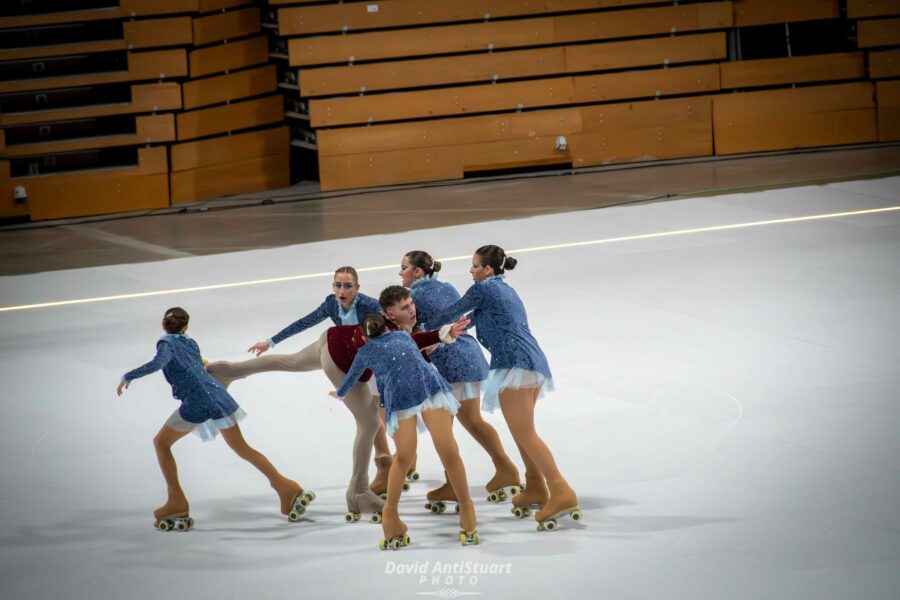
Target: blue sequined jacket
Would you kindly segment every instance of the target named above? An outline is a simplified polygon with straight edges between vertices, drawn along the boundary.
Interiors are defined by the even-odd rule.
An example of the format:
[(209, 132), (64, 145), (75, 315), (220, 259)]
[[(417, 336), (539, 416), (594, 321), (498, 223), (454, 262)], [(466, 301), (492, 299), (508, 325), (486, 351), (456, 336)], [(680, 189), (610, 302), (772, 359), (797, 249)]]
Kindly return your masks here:
[[(488, 364), (476, 340), (468, 335), (458, 336), (454, 344), (442, 345), (432, 352), (430, 357), (439, 371), (449, 383), (484, 381), (488, 375)], [(422, 278), (413, 283), (411, 290), (413, 300), (416, 306), (418, 326), (425, 330), (429, 329), (432, 325), (441, 326), (432, 319), (436, 313), (459, 300), (461, 296), (451, 284), (438, 281), (436, 276)]]
[(344, 397), (357, 382), (367, 368), (374, 372), (385, 413), (386, 420), (389, 424), (393, 411), (404, 410), (420, 405), (428, 398), (442, 391), (449, 392), (452, 388), (447, 382), (422, 356), (419, 348), (411, 336), (404, 331), (388, 331), (377, 337), (369, 339), (357, 352), (352, 364), (337, 393), (339, 397)]
[(220, 419), (232, 414), (240, 408), (230, 395), (206, 370), (203, 364), (198, 343), (185, 334), (167, 334), (158, 340), (156, 356), (149, 362), (125, 374), (122, 379), (127, 383), (162, 369), (165, 378), (172, 388), (174, 398), (182, 402), (179, 412), (186, 421), (193, 423), (201, 423), (209, 419)]
[(478, 340), (491, 354), (490, 369), (520, 368), (539, 372), (548, 378), (552, 377), (547, 359), (530, 331), (524, 305), (515, 290), (505, 282), (505, 276), (499, 275), (473, 284), (457, 302), (432, 315), (430, 325), (437, 326), (454, 321), (465, 312), (473, 311), (472, 318)]
[(377, 300), (363, 294), (357, 294), (354, 303), (346, 317), (342, 319), (343, 309), (335, 294), (330, 294), (316, 310), (296, 321), (278, 333), (268, 340), (272, 347), (288, 338), (320, 323), (329, 317), (335, 325), (352, 325), (361, 323), (368, 314), (382, 312)]

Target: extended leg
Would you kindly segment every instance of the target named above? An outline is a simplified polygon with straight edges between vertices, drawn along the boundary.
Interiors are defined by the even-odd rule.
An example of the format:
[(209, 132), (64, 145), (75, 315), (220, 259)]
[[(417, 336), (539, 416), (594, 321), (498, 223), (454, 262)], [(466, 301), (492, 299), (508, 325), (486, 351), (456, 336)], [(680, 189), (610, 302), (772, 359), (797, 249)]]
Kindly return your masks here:
[(209, 363), (206, 368), (209, 373), (226, 388), (234, 381), (257, 373), (277, 371), (302, 372), (321, 369), (321, 350), (323, 346), (327, 347), (327, 332), (324, 332), (317, 341), (294, 354), (278, 354), (266, 355), (240, 362), (218, 361)]
[(460, 528), (465, 532), (473, 532), (477, 525), (474, 507), (468, 488), (467, 478), (463, 462), (459, 454), (458, 446), (453, 435), (452, 426), (453, 422), (451, 414), (443, 408), (423, 411), (422, 416), (430, 433), (437, 452), (456, 495), (460, 510)]

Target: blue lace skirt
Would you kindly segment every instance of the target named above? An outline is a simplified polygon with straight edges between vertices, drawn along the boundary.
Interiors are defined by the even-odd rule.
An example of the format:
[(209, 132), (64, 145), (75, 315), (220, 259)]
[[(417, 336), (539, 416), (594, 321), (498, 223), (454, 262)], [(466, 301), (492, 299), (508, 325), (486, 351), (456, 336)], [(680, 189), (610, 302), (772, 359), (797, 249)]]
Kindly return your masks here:
[(410, 408), (393, 411), (387, 421), (387, 432), (392, 438), (399, 425), (399, 421), (404, 419), (416, 417), (417, 421), (417, 428), (419, 432), (424, 432), (426, 428), (421, 418), (421, 413), (426, 410), (437, 408), (445, 408), (451, 415), (455, 416), (459, 409), (460, 403), (451, 393), (442, 391), (434, 395), (425, 399), (422, 403)]
[(482, 410), (492, 414), (499, 406), (499, 396), (502, 391), (508, 388), (516, 389), (540, 387), (539, 398), (543, 398), (546, 393), (554, 391), (553, 378), (548, 378), (538, 372), (517, 367), (512, 368), (496, 369), (491, 370), (484, 386), (484, 395), (482, 401)]
[(212, 440), (217, 436), (220, 430), (230, 428), (236, 425), (246, 417), (246, 413), (239, 407), (232, 413), (224, 417), (215, 419), (209, 419), (201, 423), (194, 423), (184, 420), (177, 408), (166, 421), (166, 425), (177, 431), (188, 432), (192, 431), (200, 437), (204, 442)]

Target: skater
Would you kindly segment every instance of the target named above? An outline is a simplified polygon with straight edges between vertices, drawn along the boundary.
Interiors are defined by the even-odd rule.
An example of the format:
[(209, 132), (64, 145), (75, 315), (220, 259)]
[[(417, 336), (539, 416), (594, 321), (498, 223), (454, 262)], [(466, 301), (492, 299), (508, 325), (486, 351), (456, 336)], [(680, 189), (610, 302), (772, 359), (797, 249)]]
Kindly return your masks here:
[[(292, 355), (270, 355), (236, 363), (225, 361), (216, 361), (207, 365), (208, 372), (226, 387), (234, 381), (255, 373), (275, 371), (302, 372), (323, 370), (336, 389), (340, 386), (355, 357), (357, 350), (365, 343), (360, 327), (356, 325), (342, 325), (331, 327), (309, 346)], [(353, 447), (352, 474), (346, 494), (347, 511), (346, 520), (350, 522), (358, 521), (363, 513), (370, 514), (372, 522), (380, 522), (384, 500), (368, 487), (368, 463), (372, 453), (373, 441), (380, 424), (375, 401), (367, 385), (372, 373), (365, 373), (360, 376), (356, 385), (352, 386), (342, 400), (355, 419), (356, 431)], [(442, 334), (449, 341), (466, 328), (462, 324), (446, 325), (442, 330), (422, 333), (415, 336), (414, 340), (424, 347), (440, 343)], [(386, 480), (391, 458), (388, 453), (384, 479)]]
[[(460, 541), (462, 545), (479, 543), (474, 506), (468, 491), (465, 471), (452, 430), (452, 416), (458, 411), (459, 403), (450, 393), (451, 387), (423, 358), (417, 346), (406, 331), (389, 331), (385, 316), (380, 315), (368, 315), (360, 326), (367, 342), (358, 350), (348, 373), (338, 390), (331, 395), (340, 398), (344, 397), (367, 368), (375, 373), (385, 410), (387, 430), (394, 440), (397, 450), (396, 458), (390, 469), (387, 499), (384, 507), (382, 525), (384, 537), (378, 547), (396, 549), (409, 543), (407, 527), (399, 518), (398, 509), (399, 496), (406, 474), (416, 452), (417, 440), (417, 419), (420, 414), (432, 438), (435, 448), (457, 493), (460, 510)], [(460, 321), (458, 331), (463, 331), (468, 322)]]
[(246, 415), (226, 390), (208, 374), (204, 368), (198, 344), (186, 334), (189, 320), (189, 314), (179, 306), (167, 310), (163, 318), (162, 326), (166, 333), (157, 343), (157, 352), (153, 360), (125, 374), (117, 388), (119, 397), (132, 381), (162, 369), (165, 377), (172, 387), (174, 397), (182, 402), (167, 420), (153, 440), (157, 457), (167, 485), (168, 497), (166, 503), (155, 511), (155, 526), (162, 531), (173, 529), (185, 531), (193, 526), (193, 520), (189, 515), (189, 503), (178, 479), (177, 468), (171, 449), (174, 443), (194, 430), (204, 441), (212, 439), (220, 432), (228, 445), (239, 456), (249, 462), (268, 478), (270, 484), (279, 496), (282, 514), (288, 515), (291, 521), (298, 520), (311, 500), (315, 498), (314, 492), (305, 492), (299, 484), (281, 475), (266, 457), (248, 445), (242, 435), (238, 422)]
[(430, 324), (449, 322), (471, 310), (477, 338), (491, 354), (490, 374), (485, 385), (483, 402), (484, 410), (491, 412), (500, 407), (525, 464), (525, 491), (512, 499), (513, 513), (520, 518), (528, 516), (533, 506), (542, 507), (535, 516), (539, 530), (556, 528), (556, 518), (567, 513), (576, 521), (581, 517), (576, 494), (562, 476), (549, 449), (535, 430), (534, 413), (537, 400), (553, 389), (553, 381), (547, 359), (529, 329), (524, 306), (516, 291), (505, 282), (505, 271), (516, 268), (517, 260), (509, 256), (499, 246), (488, 245), (478, 248), (473, 256), (470, 272), (474, 282), (461, 299), (430, 317)]
[(330, 294), (315, 311), (301, 318), (266, 340), (258, 342), (249, 348), (248, 352), (254, 353), (258, 357), (277, 344), (292, 336), (302, 332), (330, 318), (334, 325), (357, 325), (367, 314), (379, 312), (378, 301), (359, 292), (360, 288), (357, 271), (352, 266), (342, 266), (335, 271), (332, 286), (334, 293)]
[[(496, 430), (480, 416), (480, 385), (488, 376), (488, 365), (477, 342), (467, 334), (458, 338), (455, 344), (438, 347), (430, 355), (430, 359), (441, 374), (452, 386), (452, 394), (461, 403), (457, 417), (462, 425), (489, 454), (495, 467), (495, 475), (484, 488), (489, 492), (488, 501), (499, 502), (507, 498), (507, 488), (512, 496), (521, 490), (518, 470), (504, 450)], [(411, 289), (411, 295), (401, 286), (393, 296), (387, 296), (384, 291), (379, 298), (382, 310), (402, 328), (416, 326), (426, 329), (433, 314), (458, 300), (460, 296), (451, 284), (437, 281), (441, 263), (433, 260), (427, 252), (413, 251), (403, 256), (399, 274), (403, 285)], [(456, 495), (446, 477), (443, 485), (427, 493), (426, 508), (441, 513), (448, 501), (456, 502)]]
[[(359, 292), (360, 288), (357, 271), (352, 266), (342, 266), (335, 271), (332, 285), (333, 293), (329, 295), (315, 311), (301, 318), (266, 340), (258, 342), (247, 350), (259, 357), (277, 344), (330, 318), (334, 325), (358, 325), (367, 314), (380, 312), (380, 308), (376, 299)], [(387, 475), (391, 460), (391, 455), (384, 429), (382, 426), (376, 431), (374, 440), (376, 473), (369, 488), (377, 494), (386, 486)], [(279, 368), (286, 361), (290, 361), (292, 357), (283, 355), (256, 362), (248, 361), (245, 366), (254, 369), (240, 376), (275, 370), (292, 370)], [(374, 379), (370, 378), (367, 382), (369, 393), (374, 396), (378, 395)], [(375, 405), (378, 406), (378, 399), (374, 398)], [(227, 388), (227, 382), (220, 380)], [(356, 400), (351, 400), (351, 404), (356, 404)]]

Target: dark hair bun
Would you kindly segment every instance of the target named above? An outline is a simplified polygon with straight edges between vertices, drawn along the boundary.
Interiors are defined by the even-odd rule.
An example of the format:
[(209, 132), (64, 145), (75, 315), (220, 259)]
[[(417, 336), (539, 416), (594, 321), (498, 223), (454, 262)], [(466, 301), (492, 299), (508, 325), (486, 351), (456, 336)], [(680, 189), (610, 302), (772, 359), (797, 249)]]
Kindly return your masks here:
[(167, 310), (163, 319), (163, 327), (167, 333), (181, 333), (188, 324), (190, 316), (183, 308), (178, 307), (174, 307)]
[(432, 268), (433, 272), (438, 272), (440, 271), (442, 267), (442, 263), (439, 261), (433, 261)]
[(370, 338), (374, 338), (384, 334), (386, 327), (386, 320), (384, 316), (378, 313), (371, 313), (366, 316), (360, 324), (360, 327), (365, 337)]
[(506, 255), (505, 260), (505, 265), (504, 270), (510, 270), (514, 269), (517, 264), (518, 260), (514, 258)]

